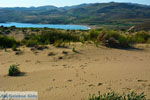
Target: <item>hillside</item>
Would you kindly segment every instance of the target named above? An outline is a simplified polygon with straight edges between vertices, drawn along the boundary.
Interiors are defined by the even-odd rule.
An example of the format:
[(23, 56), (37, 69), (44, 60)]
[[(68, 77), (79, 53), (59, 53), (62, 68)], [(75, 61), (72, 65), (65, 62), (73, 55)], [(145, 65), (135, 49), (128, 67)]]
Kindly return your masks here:
[(97, 25), (109, 25), (130, 26), (144, 22), (150, 21), (150, 6), (137, 4), (125, 3), (119, 3), (112, 2), (108, 3), (100, 3), (88, 4), (84, 4), (73, 6), (60, 7), (60, 8), (53, 6), (32, 7), (28, 8), (23, 7), (9, 8), (0, 8), (0, 22), (15, 22), (34, 23), (40, 23), (59, 24), (78, 24)]
[[(134, 25), (132, 31), (139, 31), (143, 30), (148, 31), (150, 30), (150, 22), (146, 22), (135, 26)], [(130, 29), (131, 29), (131, 28), (130, 27)]]

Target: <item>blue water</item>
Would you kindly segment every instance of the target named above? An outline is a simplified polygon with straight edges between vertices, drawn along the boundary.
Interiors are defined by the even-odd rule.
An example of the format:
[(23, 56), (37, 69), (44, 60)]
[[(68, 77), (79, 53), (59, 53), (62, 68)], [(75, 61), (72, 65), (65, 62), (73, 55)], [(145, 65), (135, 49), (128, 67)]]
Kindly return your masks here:
[(19, 23), (11, 22), (9, 23), (0, 23), (0, 26), (11, 27), (11, 26), (15, 26), (19, 28), (45, 28), (43, 27), (52, 28), (58, 29), (73, 30), (86, 30), (91, 29), (89, 27), (80, 25), (68, 25), (54, 24), (35, 24), (23, 23)]

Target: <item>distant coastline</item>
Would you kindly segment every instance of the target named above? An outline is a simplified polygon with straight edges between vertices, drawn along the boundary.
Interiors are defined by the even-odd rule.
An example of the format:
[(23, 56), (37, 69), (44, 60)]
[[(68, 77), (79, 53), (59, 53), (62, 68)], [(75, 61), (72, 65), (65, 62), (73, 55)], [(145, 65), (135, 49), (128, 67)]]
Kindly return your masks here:
[(25, 23), (11, 22), (7, 22), (5, 23), (0, 23), (0, 26), (10, 27), (13, 26), (20, 28), (51, 28), (58, 29), (73, 30), (88, 30), (92, 28), (86, 25), (82, 25), (70, 24), (40, 24), (42, 23), (37, 24), (29, 23)]

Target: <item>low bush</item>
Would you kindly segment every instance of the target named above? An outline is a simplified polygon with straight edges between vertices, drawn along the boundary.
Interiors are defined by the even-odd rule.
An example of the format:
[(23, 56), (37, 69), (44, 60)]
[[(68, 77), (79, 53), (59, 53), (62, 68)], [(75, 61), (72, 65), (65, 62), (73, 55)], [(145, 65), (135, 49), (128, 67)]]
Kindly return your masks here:
[(141, 32), (138, 32), (134, 35), (133, 35), (131, 39), (133, 41), (131, 42), (138, 43), (147, 43), (149, 41), (150, 37), (150, 33), (143, 31), (139, 31)]
[(18, 46), (19, 44), (15, 39), (7, 36), (1, 35), (0, 36), (0, 48), (12, 48), (14, 46)]
[(22, 73), (21, 72), (18, 67), (18, 65), (11, 65), (9, 69), (8, 75), (11, 76), (18, 76)]
[(33, 47), (40, 44), (37, 42), (39, 41), (35, 40), (29, 39), (31, 40), (23, 40), (22, 43), (26, 45), (28, 47)]
[(18, 51), (20, 49), (17, 49), (17, 45), (13, 45), (12, 48), (13, 51)]
[(27, 37), (23, 40), (23, 44), (24, 43), (28, 46), (34, 46), (32, 45), (42, 44), (40, 45), (45, 44), (53, 44), (59, 42), (57, 41), (68, 42), (75, 42), (80, 41), (80, 37), (76, 34), (69, 32), (65, 32), (57, 30), (54, 30), (50, 31), (46, 31), (39, 35), (33, 35), (25, 36)]
[(37, 45), (42, 45), (53, 44), (57, 47), (62, 47), (68, 42), (80, 42), (84, 43), (86, 41), (92, 41), (97, 44), (100, 42), (101, 43), (105, 46), (113, 48), (128, 48), (134, 43), (148, 43), (150, 38), (150, 34), (147, 33), (149, 32), (143, 32), (145, 31), (138, 32), (134, 34), (125, 34), (125, 32), (109, 30), (98, 30), (94, 29), (96, 30), (85, 31), (87, 32), (67, 31), (57, 30), (43, 31), (42, 34), (37, 35), (33, 34), (29, 35), (26, 36), (22, 43), (26, 45), (27, 46), (31, 47)]
[(146, 100), (146, 98), (144, 94), (145, 93), (140, 93), (140, 94), (133, 92), (131, 92), (127, 94), (119, 94), (114, 92), (110, 92), (108, 93), (102, 94), (98, 93), (100, 94), (96, 96), (97, 95), (90, 95), (89, 100)]
[(91, 30), (89, 33), (89, 39), (94, 41), (97, 40), (98, 35), (99, 37), (100, 31), (96, 30)]
[(79, 51), (78, 51), (74, 48), (72, 48), (72, 51), (75, 53), (79, 53)]
[(61, 48), (68, 48), (67, 43), (67, 42), (62, 41), (64, 40), (58, 40), (57, 42), (56, 40), (54, 44), (52, 44), (56, 47)]
[[(25, 39), (18, 43), (15, 39), (14, 39), (10, 37), (2, 35), (0, 35), (0, 48), (12, 48), (12, 50), (16, 51), (19, 44), (25, 45), (28, 47), (34, 47), (39, 45), (43, 45), (52, 44), (57, 47), (67, 47), (67, 45), (65, 44), (72, 42), (80, 42), (85, 43), (86, 41), (90, 41), (95, 43), (97, 47), (100, 43), (101, 44), (108, 47), (115, 48), (128, 48), (133, 45), (131, 44), (140, 43), (150, 43), (150, 33), (145, 31), (135, 32), (130, 34), (126, 34), (126, 33), (122, 31), (118, 31), (99, 29), (93, 29), (85, 31), (76, 31), (66, 30), (48, 29), (49, 28), (41, 29), (32, 28), (34, 29), (27, 28), (28, 29), (21, 29), (24, 30), (28, 30), (30, 29), (31, 32), (29, 34), (25, 34)], [(4, 28), (4, 30), (8, 29), (9, 28)], [(34, 31), (37, 33), (36, 35), (34, 32)], [(31, 34), (32, 32), (33, 31), (33, 34)], [(39, 32), (36, 31), (41, 31)]]
[(130, 43), (125, 35), (116, 31), (108, 31), (100, 33), (98, 37), (98, 41), (99, 41), (104, 45), (108, 47), (117, 48), (126, 48), (130, 47)]

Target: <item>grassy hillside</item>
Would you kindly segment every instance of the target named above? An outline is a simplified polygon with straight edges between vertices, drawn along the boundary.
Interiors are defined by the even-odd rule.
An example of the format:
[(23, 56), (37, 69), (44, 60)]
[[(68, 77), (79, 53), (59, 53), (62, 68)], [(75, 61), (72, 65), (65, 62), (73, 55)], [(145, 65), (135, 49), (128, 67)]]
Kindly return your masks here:
[(75, 6), (67, 7), (60, 7), (60, 8), (52, 6), (35, 7), (27, 8), (0, 8), (0, 22), (17, 22), (36, 23), (40, 23), (59, 24), (79, 24), (98, 25), (104, 25), (102, 26), (108, 25), (112, 25), (112, 26), (116, 25), (121, 27), (122, 26), (130, 26), (144, 22), (150, 21), (150, 6), (137, 4), (123, 3), (116, 3), (113, 2), (109, 3), (102, 3), (88, 4), (84, 4)]

